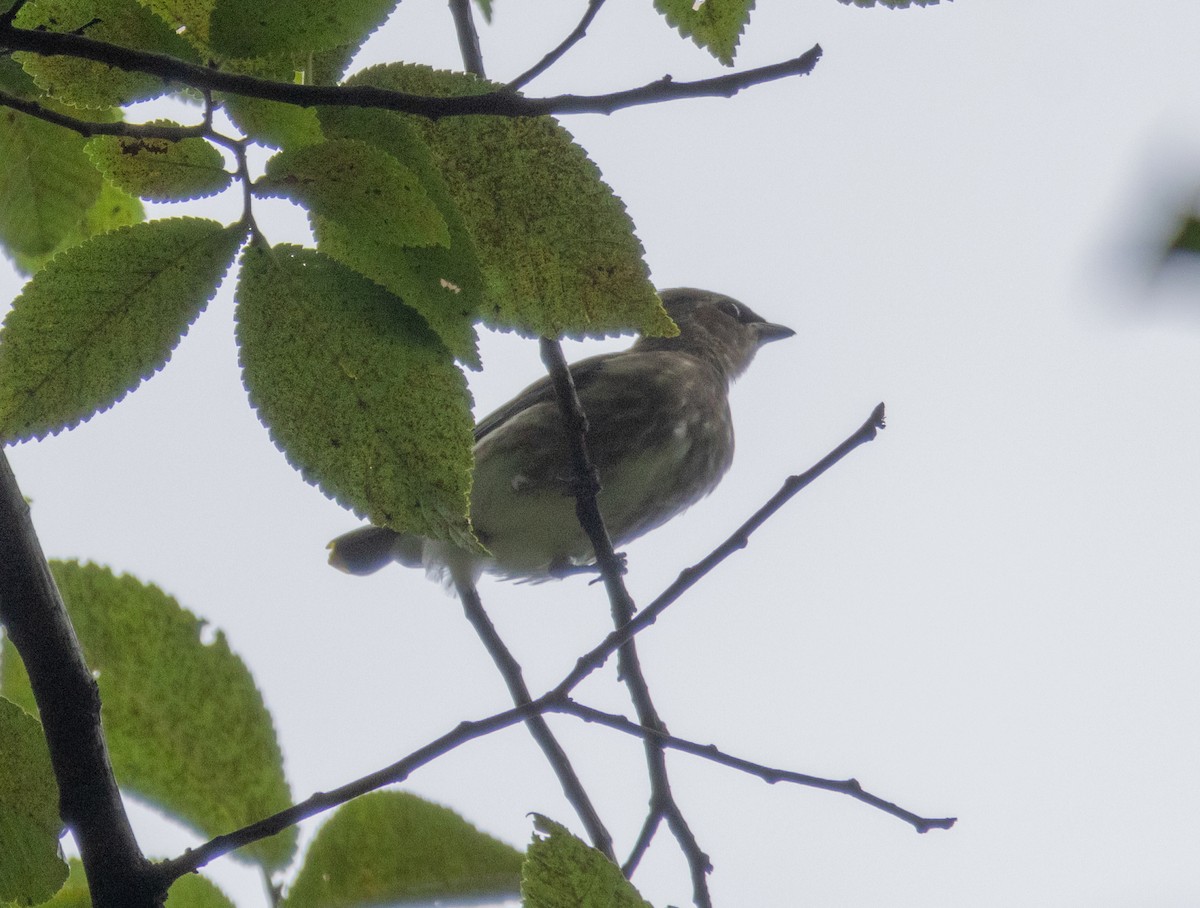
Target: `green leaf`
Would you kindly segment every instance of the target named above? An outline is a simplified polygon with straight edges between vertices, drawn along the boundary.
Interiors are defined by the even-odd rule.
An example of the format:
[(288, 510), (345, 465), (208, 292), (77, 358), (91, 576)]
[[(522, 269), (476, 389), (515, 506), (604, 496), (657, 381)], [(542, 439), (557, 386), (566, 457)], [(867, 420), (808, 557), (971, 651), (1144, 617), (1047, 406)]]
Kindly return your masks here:
[(480, 10), (483, 15), (486, 22), (490, 24), (492, 22), (493, 14), (493, 7), (492, 0), (476, 0), (477, 5), (479, 6)]
[(67, 876), (67, 866), (61, 855), (58, 840), (62, 824), (58, 814), (58, 790), (51, 766), (49, 753), (40, 723), (11, 700), (0, 697), (0, 844), (0, 904), (15, 902), (35, 905), (46, 900), (60, 888)]
[(482, 300), (483, 278), (475, 248), (457, 208), (420, 135), (405, 118), (383, 111), (324, 109), (320, 111), (322, 127), (331, 139), (360, 140), (382, 150), (418, 177), (423, 189), (438, 210), (449, 236), (449, 246), (397, 247), (394, 243), (382, 241), (375, 233), (355, 230), (337, 220), (316, 216), (312, 217), (319, 249), (398, 295), (409, 306), (421, 314), (458, 360), (477, 369), (479, 362), (474, 324)]
[(312, 109), (256, 98), (233, 96), (223, 98), (223, 107), (245, 136), (259, 144), (276, 148), (285, 147), (295, 148), (324, 141), (316, 112)]
[(398, 0), (339, 0), (335, 4), (324, 0), (217, 0), (212, 15), (209, 39), (213, 49), (218, 55), (231, 58), (256, 58), (324, 50), (348, 43), (361, 41), (382, 23), (396, 6)]
[(336, 139), (281, 152), (268, 162), (265, 177), (257, 184), (269, 192), (290, 198), (304, 205), (318, 217), (337, 222), (342, 228), (367, 237), (368, 242), (382, 246), (450, 246), (450, 237), (446, 223), (415, 172), (381, 149), (356, 140)]
[(305, 857), (303, 866), (280, 908), (347, 908), (412, 900), (428, 901), (469, 896), (515, 894), (520, 883), (521, 852), (483, 833), (449, 809), (428, 802), (409, 793), (382, 791), (365, 795), (343, 806), (322, 826)]
[(211, 297), (243, 237), (244, 229), (194, 217), (143, 223), (95, 237), (58, 255), (24, 287), (6, 318), (0, 337), (0, 440), (23, 440), (70, 428), (118, 401), (166, 363), (174, 347)]
[(254, 246), (243, 253), (237, 308), (237, 334), (244, 380), (254, 407), (288, 461), (327, 495), (373, 522), (477, 548), (467, 522), (473, 425), (465, 381), (444, 346), (419, 316), (391, 293), (321, 253), (292, 246), (265, 249)]
[[(210, 142), (200, 138), (189, 138), (177, 141), (109, 136), (100, 136), (89, 140), (86, 150), (95, 164), (109, 181), (130, 194), (155, 201), (186, 201), (212, 195), (225, 189), (232, 181), (220, 153)], [(150, 125), (179, 126), (171, 121), (157, 120)]]
[(209, 26), (216, 0), (137, 0), (140, 4), (152, 12), (168, 25), (171, 30), (181, 34), (191, 45), (204, 51), (204, 56), (208, 58)]
[(60, 251), (75, 246), (96, 235), (141, 222), (144, 218), (144, 210), (140, 201), (103, 180), (100, 191), (92, 206), (84, 215), (79, 224), (65, 235), (54, 249), (41, 255), (14, 254), (13, 259), (18, 269), (28, 276), (40, 270)]
[[(435, 122), (415, 117), (404, 118), (422, 135), (475, 244), (486, 280), (483, 316), (488, 325), (535, 335), (603, 336), (638, 329), (650, 335), (674, 332), (649, 281), (642, 250), (623, 204), (602, 181), (598, 170), (567, 132), (550, 117), (520, 118), (472, 116), (444, 118)], [(391, 64), (367, 69), (348, 80), (352, 84), (366, 84), (423, 95), (469, 95), (501, 88), (461, 73), (439, 72), (419, 65)]]
[[(315, 110), (285, 103), (235, 95), (220, 95), (222, 106), (247, 137), (260, 144), (278, 148), (294, 148), (325, 140)], [(340, 45), (327, 50), (302, 54), (291, 57), (229, 61), (227, 68), (237, 72), (288, 83), (314, 85), (333, 85), (339, 82), (352, 59), (361, 46), (360, 42)]]
[(543, 816), (534, 814), (535, 832), (522, 869), (521, 891), (524, 908), (652, 908), (622, 874), (619, 868), (601, 853), (574, 836), (563, 826)]
[(749, 21), (750, 13), (755, 5), (755, 0), (704, 0), (700, 5), (691, 0), (654, 0), (655, 8), (685, 37), (689, 37), (699, 46), (707, 50), (724, 65), (732, 66), (741, 35)]
[(78, 858), (72, 858), (68, 860), (69, 872), (66, 882), (50, 901), (46, 902), (41, 908), (93, 908), (82, 863)]
[[(205, 623), (157, 587), (92, 564), (54, 562), (50, 564), (90, 668), (96, 674), (102, 700), (102, 717), (118, 784), (206, 836), (226, 833), (291, 805), (291, 797), (282, 771), (282, 759), (270, 716), (247, 668), (218, 631), (210, 643), (201, 638)], [(287, 865), (295, 849), (295, 828), (237, 852), (273, 871)], [(0, 684), (6, 695), (21, 703), (31, 703), (27, 677), (14, 651), (6, 641), (0, 671)]]
[(0, 109), (0, 241), (13, 255), (38, 256), (53, 252), (79, 224), (95, 203), (101, 187), (101, 176), (84, 152), (85, 140), (75, 133), (11, 109)]
[[(236, 908), (233, 904), (216, 885), (201, 875), (192, 873), (178, 879), (170, 887), (168, 905), (172, 908)], [(70, 872), (66, 883), (50, 901), (45, 903), (41, 908), (93, 908), (82, 863), (76, 857), (69, 860)]]
[(191, 873), (176, 880), (170, 887), (168, 901), (169, 908), (236, 908), (233, 902), (212, 882), (199, 874)]
[[(195, 63), (201, 62), (189, 44), (162, 20), (133, 0), (32, 0), (18, 14), (15, 24), (23, 28), (85, 33), (89, 38), (174, 57)], [(47, 56), (22, 52), (16, 55), (41, 89), (53, 97), (78, 107), (111, 108), (160, 96), (171, 90), (167, 84), (155, 76), (120, 69), (97, 62), (69, 56)]]

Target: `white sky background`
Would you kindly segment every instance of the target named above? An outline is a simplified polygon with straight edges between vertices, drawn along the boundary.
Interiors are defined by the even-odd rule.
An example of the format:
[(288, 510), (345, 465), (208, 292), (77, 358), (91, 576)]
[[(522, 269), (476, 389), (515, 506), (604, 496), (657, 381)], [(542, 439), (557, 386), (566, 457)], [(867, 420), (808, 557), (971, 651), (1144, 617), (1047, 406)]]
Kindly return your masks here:
[[(856, 776), (869, 790), (926, 816), (958, 815), (957, 828), (924, 834), (846, 797), (762, 782), (682, 755), (671, 758), (675, 791), (713, 864), (712, 889), (718, 906), (1179, 906), (1200, 904), (1200, 659), (1200, 479), (1197, 475), (1200, 354), (1199, 282), (1147, 282), (1141, 255), (1200, 181), (1200, 6), (1193, 2), (968, 2), (897, 12), (848, 8), (829, 0), (763, 0), (742, 43), (739, 67), (776, 62), (820, 42), (826, 53), (813, 75), (752, 89), (732, 100), (693, 101), (565, 120), (630, 209), (659, 287), (688, 284), (726, 291), (799, 334), (766, 350), (732, 395), (740, 449), (731, 474), (713, 497), (629, 550), (631, 591), (643, 603), (723, 538), (791, 473), (807, 468), (886, 400), (890, 428), (805, 492), (639, 641), (659, 708), (674, 732), (768, 764), (831, 777)], [(247, 406), (236, 366), (228, 286), (182, 344), (167, 369), (117, 407), (69, 434), (9, 450), (49, 556), (90, 558), (159, 584), (226, 632), (257, 677), (275, 717), (297, 799), (385, 765), (456, 724), (507, 706), (503, 685), (452, 599), (417, 573), (394, 569), (362, 581), (327, 568), (323, 544), (356, 522), (290, 471)], [(470, 745), (414, 776), (408, 785), (516, 845), (528, 840), (530, 810), (579, 826), (535, 747), (519, 728)], [(670, 71), (679, 80), (720, 73), (720, 66), (665, 26), (646, 2), (610, 0), (586, 40), (529, 93), (594, 92), (640, 84)], [(609, 626), (604, 592), (578, 580), (532, 587), (485, 582), (481, 592), (537, 692), (556, 680)], [(634, 740), (564, 720), (554, 721), (624, 852), (636, 836), (646, 801), (641, 747)], [(489, 75), (509, 79), (572, 28), (583, 3), (499, 1), (495, 27), (481, 27)], [(458, 65), (452, 27), (443, 0), (409, 0), (362, 57)], [(471, 379), (482, 415), (542, 373), (535, 345), (509, 335), (484, 338), (485, 372)], [(634, 881), (656, 905), (690, 903), (686, 866), (665, 829)], [(244, 905), (264, 904), (255, 878), (223, 859), (212, 873)], [(590, 703), (628, 711), (611, 669), (582, 689)], [(304, 238), (303, 219), (280, 203), (265, 227), (274, 242)], [(172, 853), (190, 841), (137, 813), (151, 852)], [(0, 300), (14, 296), (20, 283), (4, 270)]]

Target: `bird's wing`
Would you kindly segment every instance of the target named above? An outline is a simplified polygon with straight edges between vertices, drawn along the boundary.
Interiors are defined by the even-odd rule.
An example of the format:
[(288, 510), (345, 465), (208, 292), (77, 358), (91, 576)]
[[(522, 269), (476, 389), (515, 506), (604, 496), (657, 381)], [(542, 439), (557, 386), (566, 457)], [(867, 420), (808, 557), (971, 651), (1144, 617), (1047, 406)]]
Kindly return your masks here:
[[(474, 431), (474, 440), (478, 442), (519, 413), (543, 402), (553, 401), (555, 397), (553, 386), (548, 375), (530, 385), (508, 402), (478, 422)], [(577, 392), (581, 393), (602, 369), (605, 362), (616, 354), (602, 354), (579, 361), (569, 367)]]

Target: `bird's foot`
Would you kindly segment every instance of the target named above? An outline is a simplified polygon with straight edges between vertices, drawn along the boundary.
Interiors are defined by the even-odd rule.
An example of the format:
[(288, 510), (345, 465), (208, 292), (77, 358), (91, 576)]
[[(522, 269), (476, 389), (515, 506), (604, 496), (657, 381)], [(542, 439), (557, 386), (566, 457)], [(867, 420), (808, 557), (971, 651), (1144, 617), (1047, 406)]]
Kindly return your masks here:
[[(594, 562), (586, 564), (577, 564), (567, 559), (559, 558), (550, 563), (547, 572), (551, 578), (559, 579), (584, 574), (596, 574), (600, 572), (599, 566)], [(618, 566), (619, 573), (623, 576), (627, 573), (627, 558), (625, 552), (614, 553)], [(600, 582), (603, 578), (599, 576), (592, 578), (591, 583)]]

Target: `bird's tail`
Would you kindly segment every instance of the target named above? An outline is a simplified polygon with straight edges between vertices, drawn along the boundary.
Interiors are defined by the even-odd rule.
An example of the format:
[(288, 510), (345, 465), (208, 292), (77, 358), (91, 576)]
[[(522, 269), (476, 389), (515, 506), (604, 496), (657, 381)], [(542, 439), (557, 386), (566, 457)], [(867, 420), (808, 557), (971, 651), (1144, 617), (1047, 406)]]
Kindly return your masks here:
[(411, 534), (403, 534), (384, 527), (366, 526), (349, 532), (334, 539), (328, 544), (330, 565), (342, 571), (354, 575), (365, 575), (373, 573), (394, 561), (409, 567), (421, 567), (425, 538)]

